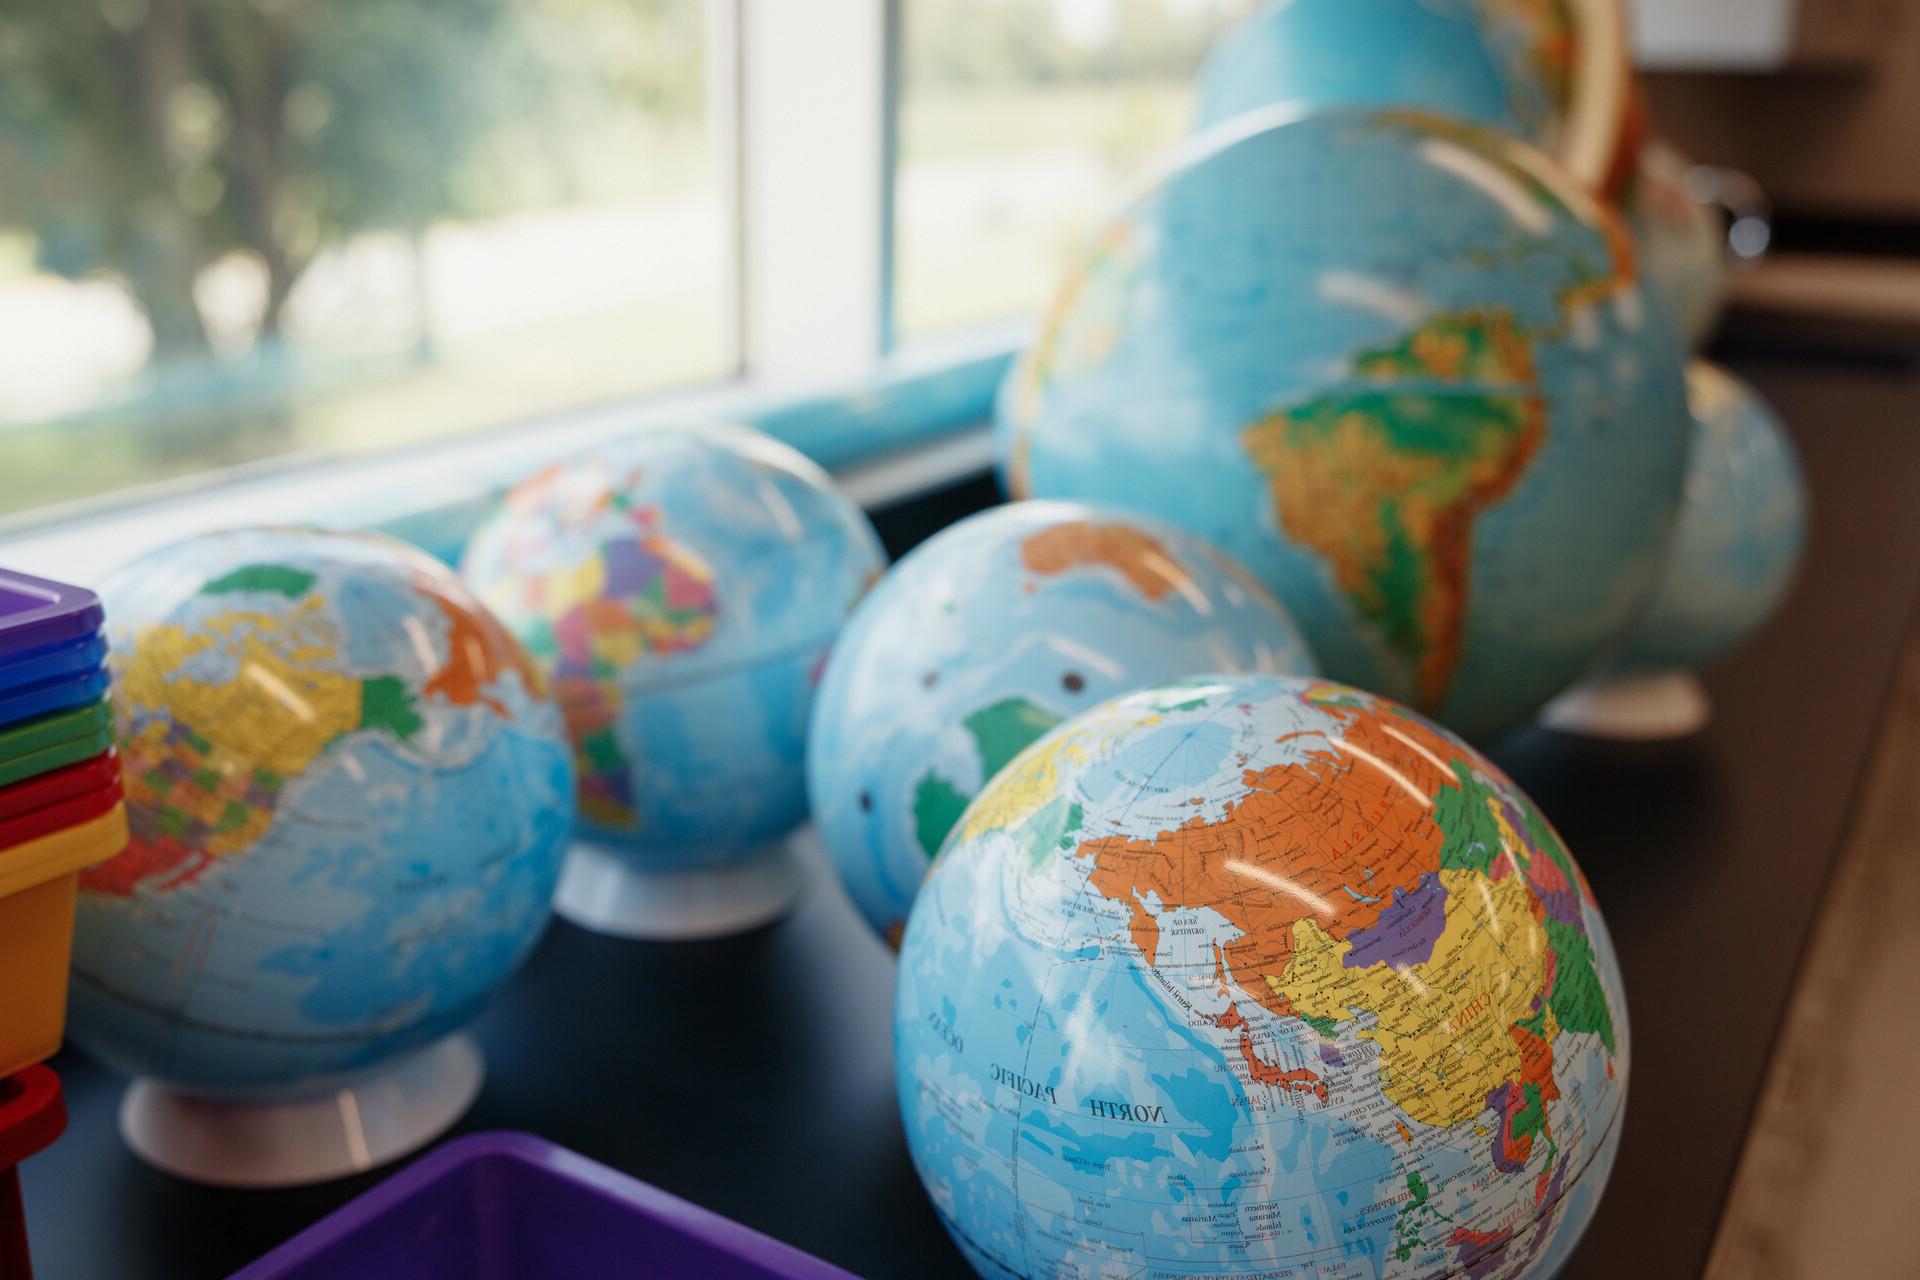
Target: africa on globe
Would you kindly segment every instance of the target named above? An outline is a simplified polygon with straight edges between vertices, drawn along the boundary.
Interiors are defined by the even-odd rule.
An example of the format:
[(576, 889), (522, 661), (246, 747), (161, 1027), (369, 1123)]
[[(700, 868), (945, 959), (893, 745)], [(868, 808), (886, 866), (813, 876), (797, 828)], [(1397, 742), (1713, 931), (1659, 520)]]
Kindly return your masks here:
[(1628, 1027), (1619, 968), (1598, 905), (1558, 835), (1515, 784), (1475, 749), (1398, 704), (1322, 680), (1257, 675), (1193, 679), (1117, 698), (1060, 726), (1016, 758), (970, 806), (921, 891), (901, 946), (894, 1058), (908, 1147), (944, 1225), (982, 1276), (1321, 1277), (1548, 1277), (1568, 1258), (1598, 1203), (1619, 1142), (1628, 1075)]
[(862, 603), (836, 644), (824, 676), (809, 735), (808, 780), (813, 816), (841, 880), (870, 924), (895, 941), (929, 863), (973, 795), (1015, 755), (1059, 722), (1114, 695), (1195, 671), (1311, 673), (1314, 665), (1288, 616), (1247, 572), (1196, 537), (1153, 520), (1077, 503), (1027, 502), (1001, 506), (959, 522), (906, 556)]
[[(642, 433), (604, 451), (549, 470), (519, 485), (468, 544), (461, 572), (550, 674), (573, 741), (578, 769), (581, 835), (563, 875), (556, 906), (577, 924), (634, 937), (723, 932), (772, 918), (798, 891), (797, 869), (779, 842), (806, 818), (805, 750), (808, 719), (825, 655), (851, 609), (884, 568), (884, 554), (869, 522), (818, 467), (787, 446), (746, 428), (712, 427)], [(700, 924), (682, 894), (696, 893), (719, 914)]]
[(529, 658), (446, 566), (392, 539), (277, 527), (201, 536), (145, 556), (117, 572), (102, 588), (111, 634), (114, 701), (132, 837), (125, 854), (83, 873), (75, 938), (71, 1031), (79, 1045), (121, 1071), (197, 1094), (259, 1096), (312, 1094), (461, 1028), (518, 966), (542, 934), (573, 813), (573, 774), (560, 717)]

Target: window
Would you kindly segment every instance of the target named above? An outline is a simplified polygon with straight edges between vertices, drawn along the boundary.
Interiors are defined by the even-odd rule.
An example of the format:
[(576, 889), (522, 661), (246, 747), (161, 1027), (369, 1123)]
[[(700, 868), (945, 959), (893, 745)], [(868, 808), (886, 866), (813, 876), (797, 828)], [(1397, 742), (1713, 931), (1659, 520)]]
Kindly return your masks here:
[(1250, 0), (903, 0), (898, 165), (894, 191), (896, 327), (907, 336), (1035, 311), (1049, 299), (1065, 261), (1155, 155), (1190, 128), (1192, 81), (1214, 36), (1253, 6)]
[(695, 0), (25, 0), (0, 11), (0, 388), (0, 513), (280, 454), (371, 451), (471, 431), (735, 370), (732, 146), (710, 4)]

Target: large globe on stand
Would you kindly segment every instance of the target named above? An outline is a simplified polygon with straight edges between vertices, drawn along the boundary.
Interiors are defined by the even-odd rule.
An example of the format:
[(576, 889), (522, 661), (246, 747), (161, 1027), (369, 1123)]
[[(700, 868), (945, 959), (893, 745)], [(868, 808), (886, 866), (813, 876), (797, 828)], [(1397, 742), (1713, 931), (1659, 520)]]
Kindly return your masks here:
[(1039, 337), (1008, 377), (999, 409), (1003, 473), (1016, 495), (1101, 502), (1157, 516), (1206, 538), (1248, 566), (1290, 610), (1327, 674), (1392, 695), (1481, 740), (1520, 724), (1620, 638), (1653, 587), (1677, 503), (1686, 449), (1686, 404), (1679, 346), (1643, 287), (1623, 226), (1545, 156), (1500, 134), (1403, 112), (1328, 112), (1300, 118), (1280, 111), (1242, 116), (1193, 141), (1163, 176), (1113, 222), (1063, 289)]
[(1628, 1081), (1629, 1037), (1620, 971), (1597, 904), (1558, 835), (1517, 787), (1473, 748), (1402, 707), (1349, 688), (1301, 679), (1236, 676), (1166, 686), (1118, 699), (1061, 726), (1012, 762), (969, 808), (919, 896), (901, 946), (894, 1056), (907, 1143), (937, 1212), (976, 1270), (995, 1279), (1076, 1276), (1549, 1278), (1567, 1258), (1594, 1212), (1617, 1150)]
[(807, 761), (812, 809), (826, 849), (857, 906), (876, 929), (895, 942), (929, 863), (973, 794), (1034, 739), (1075, 713), (1131, 689), (1202, 671), (1311, 673), (1312, 661), (1286, 613), (1246, 571), (1194, 536), (1154, 521), (1079, 504), (1033, 502), (997, 507), (954, 525), (908, 555), (864, 601), (835, 646), (815, 709)]
[(791, 449), (750, 429), (715, 427), (649, 433), (534, 477), (517, 488), (468, 546), (462, 572), (551, 674), (578, 754), (581, 835), (564, 873), (555, 905), (575, 923), (630, 937), (682, 937), (731, 932), (763, 923), (787, 909), (803, 882), (783, 839), (806, 819), (805, 756), (808, 717), (826, 654), (850, 611), (885, 565), (871, 524), (818, 467)]
[(457, 1117), (478, 1088), (478, 1059), (459, 1032), (530, 951), (543, 929), (573, 814), (573, 770), (561, 719), (528, 655), (443, 564), (388, 538), (264, 528), (200, 537), (141, 558), (103, 584), (111, 637), (115, 706), (132, 838), (124, 854), (83, 874), (76, 930), (70, 1031), (80, 1047), (141, 1081), (123, 1118), (136, 1148), (165, 1167), (213, 1181), (284, 1182), (340, 1175), (416, 1146)]
[(1199, 75), (1197, 122), (1203, 128), (1249, 110), (1282, 104), (1304, 109), (1351, 106), (1414, 108), (1499, 128), (1552, 153), (1587, 186), (1600, 191), (1625, 178), (1638, 140), (1639, 115), (1620, 0), (1271, 0), (1222, 36)]

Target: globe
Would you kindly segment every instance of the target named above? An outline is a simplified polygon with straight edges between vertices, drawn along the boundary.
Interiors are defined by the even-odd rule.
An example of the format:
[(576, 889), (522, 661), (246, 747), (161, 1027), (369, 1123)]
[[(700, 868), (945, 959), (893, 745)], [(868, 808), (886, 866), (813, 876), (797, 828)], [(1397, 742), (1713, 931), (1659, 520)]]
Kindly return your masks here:
[[(805, 746), (815, 685), (828, 649), (853, 606), (884, 568), (884, 555), (868, 520), (810, 461), (766, 436), (745, 429), (716, 427), (644, 434), (603, 455), (551, 470), (520, 485), (469, 544), (462, 572), (552, 676), (577, 753), (581, 830), (603, 855), (639, 875), (709, 870), (752, 861), (806, 819)], [(572, 888), (563, 884), (561, 906), (571, 916)]]
[(1628, 1025), (1615, 953), (1589, 888), (1552, 827), (1513, 783), (1472, 747), (1401, 706), (1344, 686), (1297, 677), (1245, 676), (1192, 680), (1129, 694), (1066, 722), (1012, 761), (969, 807), (915, 903), (901, 949), (895, 1023), (897, 1089), (911, 1158), (947, 1230), (981, 1276), (1148, 1275), (1159, 1277), (1549, 1277), (1568, 1256), (1593, 1213), (1615, 1158), (1628, 1079)]
[(104, 583), (114, 679), (113, 696), (132, 837), (124, 854), (82, 874), (74, 949), (70, 1033), (83, 1049), (124, 1072), (211, 1096), (313, 1094), (462, 1028), (518, 966), (542, 934), (573, 811), (571, 760), (559, 715), (525, 653), (444, 565), (392, 539), (286, 528), (252, 529), (197, 537), (135, 560)]
[(1311, 673), (1313, 663), (1285, 611), (1241, 568), (1195, 537), (1161, 523), (1074, 503), (1027, 502), (988, 510), (952, 526), (904, 558), (861, 605), (836, 644), (822, 683), (811, 727), (807, 772), (812, 811), (825, 847), (848, 892), (871, 925), (895, 942), (927, 866), (966, 805), (1008, 760), (1061, 721), (1120, 692), (1201, 671)]
[(1579, 179), (1598, 190), (1614, 179), (1634, 142), (1635, 100), (1619, 0), (1269, 0), (1219, 40), (1199, 74), (1197, 123), (1205, 127), (1253, 109), (1279, 104), (1311, 109), (1344, 106), (1415, 108), (1504, 129), (1558, 156)]
[(1716, 325), (1724, 299), (1727, 273), (1727, 236), (1719, 211), (1695, 198), (1687, 183), (1691, 164), (1674, 146), (1655, 138), (1642, 149), (1634, 178), (1621, 203), (1650, 283), (1674, 326), (1693, 350), (1702, 346)]
[(1208, 134), (1103, 233), (1001, 390), (999, 448), (1009, 489), (1021, 496), (1102, 502), (1160, 517), (1206, 538), (1245, 564), (1287, 605), (1327, 674), (1408, 702), (1477, 740), (1519, 725), (1622, 636), (1653, 587), (1677, 504), (1686, 451), (1686, 402), (1679, 347), (1636, 273), (1621, 224), (1537, 151), (1493, 132), (1400, 111), (1246, 115)]
[(1778, 417), (1755, 390), (1716, 364), (1696, 359), (1687, 371), (1693, 435), (1682, 506), (1657, 590), (1612, 667), (1616, 671), (1670, 671), (1704, 666), (1737, 646), (1773, 614), (1789, 588), (1803, 548), (1806, 516), (1805, 487), (1795, 452)]

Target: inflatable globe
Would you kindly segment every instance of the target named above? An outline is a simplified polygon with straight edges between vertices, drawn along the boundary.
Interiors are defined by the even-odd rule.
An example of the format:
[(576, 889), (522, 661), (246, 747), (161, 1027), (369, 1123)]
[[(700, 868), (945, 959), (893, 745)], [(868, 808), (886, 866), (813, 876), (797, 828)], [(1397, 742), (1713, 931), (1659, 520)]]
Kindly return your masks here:
[(1686, 447), (1685, 390), (1678, 345), (1637, 275), (1623, 227), (1540, 153), (1492, 132), (1400, 112), (1243, 116), (1206, 136), (1103, 234), (1001, 391), (1000, 449), (1009, 489), (1021, 496), (1097, 501), (1160, 517), (1205, 537), (1249, 567), (1290, 610), (1326, 673), (1410, 703), (1475, 739), (1519, 725), (1622, 636), (1653, 587), (1678, 500)]
[(1594, 1212), (1616, 1153), (1628, 1080), (1629, 1035), (1619, 969), (1600, 911), (1558, 836), (1523, 793), (1482, 755), (1410, 711), (1351, 688), (1303, 679), (1250, 676), (1188, 681), (1126, 696), (1069, 721), (1017, 757), (971, 805), (920, 892), (901, 947), (895, 1026), (897, 1088), (912, 1159), (945, 1226), (983, 1277), (1546, 1277), (1565, 1261)]
[(930, 860), (971, 798), (1009, 759), (1065, 718), (1130, 689), (1203, 671), (1312, 673), (1312, 662), (1286, 613), (1251, 577), (1201, 540), (1156, 522), (1071, 503), (1018, 503), (984, 512), (949, 528), (904, 559), (860, 607), (833, 650), (814, 715), (807, 766), (812, 811), (827, 850), (856, 905), (874, 927), (895, 942)]
[(1504, 129), (1558, 156), (1581, 181), (1598, 190), (1613, 179), (1633, 142), (1635, 101), (1620, 3), (1616, 0), (1270, 0), (1218, 41), (1199, 75), (1197, 120), (1204, 127), (1250, 110), (1280, 104), (1309, 109), (1343, 106), (1415, 108)]
[(1687, 374), (1693, 420), (1692, 443), (1682, 507), (1656, 593), (1613, 666), (1617, 670), (1662, 671), (1703, 666), (1734, 648), (1772, 615), (1789, 588), (1803, 547), (1806, 513), (1805, 486), (1794, 450), (1780, 421), (1756, 391), (1717, 365), (1695, 360)]
[[(551, 674), (576, 748), (582, 832), (592, 843), (575, 851), (557, 905), (572, 919), (610, 931), (639, 934), (722, 931), (783, 909), (798, 884), (777, 843), (807, 817), (804, 747), (815, 685), (829, 647), (857, 600), (884, 567), (884, 555), (868, 520), (811, 462), (763, 435), (742, 429), (716, 427), (642, 435), (598, 457), (550, 470), (520, 486), (472, 540), (463, 561), (464, 575)], [(780, 876), (713, 890), (745, 914), (737, 919), (720, 900), (701, 906), (721, 913), (710, 927), (694, 919), (669, 884), (716, 886), (712, 873), (768, 863), (779, 862)]]
[(76, 1043), (118, 1069), (192, 1094), (272, 1096), (314, 1094), (462, 1028), (526, 956), (542, 933), (574, 808), (571, 760), (560, 718), (528, 656), (443, 564), (386, 537), (258, 528), (196, 538), (136, 560), (103, 585), (111, 638), (115, 709), (132, 837), (123, 855), (83, 873), (76, 930), (70, 1030)]
[(1690, 162), (1668, 143), (1654, 139), (1643, 148), (1633, 182), (1621, 202), (1652, 289), (1664, 305), (1672, 324), (1692, 349), (1703, 345), (1716, 325), (1725, 296), (1727, 273), (1727, 236), (1719, 210), (1697, 199), (1687, 185)]

